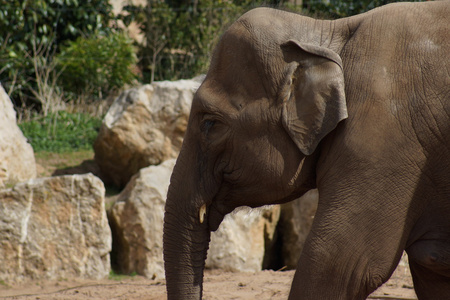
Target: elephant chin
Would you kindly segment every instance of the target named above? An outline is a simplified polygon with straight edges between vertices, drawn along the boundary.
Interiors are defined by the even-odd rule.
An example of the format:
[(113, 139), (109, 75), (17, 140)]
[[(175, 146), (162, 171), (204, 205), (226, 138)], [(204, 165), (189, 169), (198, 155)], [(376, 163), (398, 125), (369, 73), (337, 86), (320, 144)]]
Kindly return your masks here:
[(208, 217), (208, 222), (209, 230), (213, 232), (217, 230), (222, 222), (223, 220), (226, 215), (234, 210), (234, 208), (228, 207), (223, 206), (225, 205), (220, 205), (219, 206), (218, 201), (213, 201), (209, 208)]
[(220, 214), (218, 211), (214, 210), (215, 211), (211, 211), (208, 219), (208, 223), (210, 231), (214, 232), (215, 231), (219, 228), (220, 225), (223, 220), (225, 215)]

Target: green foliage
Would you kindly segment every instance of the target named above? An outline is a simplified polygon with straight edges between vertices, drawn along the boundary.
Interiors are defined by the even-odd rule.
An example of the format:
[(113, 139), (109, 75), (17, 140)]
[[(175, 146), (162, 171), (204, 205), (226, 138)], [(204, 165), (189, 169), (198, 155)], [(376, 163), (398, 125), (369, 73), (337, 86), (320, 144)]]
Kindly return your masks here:
[[(176, 18), (176, 14), (167, 4), (162, 1), (150, 1), (146, 7), (138, 6), (126, 6), (125, 10), (132, 12), (124, 18), (124, 22), (127, 24), (133, 20), (140, 24), (140, 28), (144, 34), (145, 40), (139, 47), (140, 66), (147, 78), (145, 81), (153, 82), (155, 78), (155, 73), (158, 65), (160, 67), (163, 55), (162, 51), (168, 49), (173, 31), (173, 23)], [(156, 79), (169, 79), (166, 74), (161, 74)], [(162, 68), (157, 68), (163, 72)]]
[(61, 47), (61, 51), (56, 57), (60, 75), (58, 79), (58, 84), (65, 92), (69, 92), (75, 95), (79, 95), (88, 94), (101, 99), (102, 95), (112, 91), (132, 82), (136, 77), (132, 69), (136, 65), (137, 60), (132, 40), (122, 33), (110, 33), (106, 35), (96, 34), (89, 37), (80, 37), (74, 41), (69, 41), (66, 46)]
[(110, 24), (113, 19), (112, 7), (107, 0), (8, 0), (0, 0), (0, 81), (16, 104), (22, 103), (39, 106), (39, 102), (31, 90), (37, 90), (37, 83), (35, 66), (33, 59), (37, 56), (44, 56), (43, 52), (47, 54), (46, 60), (51, 60), (53, 54), (58, 51), (59, 45), (68, 40), (73, 40), (82, 35), (88, 35), (94, 32), (107, 33), (111, 31)]
[(19, 126), (22, 131), (31, 144), (35, 152), (39, 152), (44, 151), (61, 153), (62, 152), (82, 150), (91, 149), (94, 141), (98, 134), (98, 131), (101, 125), (101, 119), (92, 117), (86, 114), (61, 112), (51, 113), (44, 117), (39, 117), (32, 121), (20, 123)]
[(73, 40), (84, 33), (99, 31), (104, 32), (110, 32), (109, 22), (113, 19), (111, 13), (112, 7), (107, 0), (85, 0), (83, 1), (75, 0), (0, 0), (0, 43), (14, 44), (17, 48), (24, 50), (28, 50), (34, 40), (37, 44), (51, 42), (50, 36), (54, 36), (57, 44), (67, 40)]
[[(211, 0), (199, 1), (196, 7), (190, 7), (186, 6), (179, 12), (173, 27), (172, 44), (172, 49), (180, 49), (170, 59), (166, 61), (166, 69), (170, 70), (175, 78), (187, 78), (196, 76), (203, 72), (206, 72), (209, 62), (209, 55), (212, 51), (220, 36), (225, 27), (236, 19), (243, 11), (243, 6), (238, 6), (230, 1), (222, 0), (217, 1)], [(189, 26), (189, 24), (196, 24), (196, 26)]]
[(339, 18), (346, 17), (366, 12), (372, 9), (389, 3), (407, 1), (412, 1), (410, 0), (391, 1), (389, 0), (351, 0), (343, 1), (335, 0), (321, 1), (315, 0), (307, 1), (309, 0), (304, 0), (303, 3), (304, 8), (311, 13), (317, 14), (322, 16), (326, 16), (334, 19)]
[(124, 8), (130, 13), (122, 18), (126, 24), (136, 20), (145, 36), (145, 42), (139, 45), (140, 66), (143, 73), (145, 82), (156, 80), (171, 80), (194, 77), (207, 70), (210, 52), (220, 36), (225, 26), (233, 21), (251, 4), (260, 1), (249, 1), (204, 0), (200, 1), (148, 1), (147, 7), (130, 5)]

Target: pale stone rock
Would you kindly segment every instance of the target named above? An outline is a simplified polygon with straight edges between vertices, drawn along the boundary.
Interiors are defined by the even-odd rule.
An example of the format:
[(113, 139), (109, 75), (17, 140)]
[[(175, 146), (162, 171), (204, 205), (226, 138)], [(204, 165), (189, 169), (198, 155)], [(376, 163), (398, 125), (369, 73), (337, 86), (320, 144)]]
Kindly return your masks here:
[(104, 206), (104, 186), (101, 180), (91, 174), (34, 179), (17, 184), (12, 188), (0, 190), (0, 280), (7, 282), (15, 282), (33, 279), (45, 279), (80, 278), (102, 279), (109, 275), (110, 267), (109, 253), (111, 249), (111, 234)]
[(6, 185), (12, 185), (18, 182), (30, 179), (36, 177), (36, 166), (33, 149), (24, 136), (17, 124), (16, 117), (16, 113), (13, 107), (13, 104), (1, 85), (0, 86), (0, 188)]
[(254, 272), (262, 270), (266, 249), (271, 248), (274, 241), (274, 236), (280, 213), (280, 207), (277, 205), (254, 209), (246, 207), (241, 208), (225, 217), (218, 230), (211, 235), (211, 240), (206, 263), (206, 268), (215, 269), (220, 269), (228, 271), (236, 272), (240, 271), (245, 272)]
[(152, 165), (157, 165), (168, 159), (177, 157), (180, 149), (187, 124), (193, 96), (199, 86), (202, 79), (186, 80), (156, 82), (123, 92), (113, 103), (105, 117), (98, 136), (94, 144), (95, 159), (99, 166), (105, 180), (110, 181), (119, 186), (125, 186), (131, 177), (142, 168)]
[(281, 205), (281, 214), (279, 223), (282, 242), (282, 254), (283, 264), (289, 269), (294, 269), (297, 267), (297, 263), (303, 248), (304, 243), (309, 232), (317, 209), (319, 195), (317, 190), (316, 189), (309, 191), (301, 197), (293, 201)]
[(170, 159), (158, 166), (152, 166), (142, 169), (133, 177), (119, 196), (109, 213), (110, 222), (113, 234), (113, 246), (112, 259), (113, 267), (122, 273), (129, 274), (135, 272), (149, 278), (164, 278), (163, 246), (162, 244), (164, 213), (164, 208), (171, 174), (175, 163), (175, 159)]

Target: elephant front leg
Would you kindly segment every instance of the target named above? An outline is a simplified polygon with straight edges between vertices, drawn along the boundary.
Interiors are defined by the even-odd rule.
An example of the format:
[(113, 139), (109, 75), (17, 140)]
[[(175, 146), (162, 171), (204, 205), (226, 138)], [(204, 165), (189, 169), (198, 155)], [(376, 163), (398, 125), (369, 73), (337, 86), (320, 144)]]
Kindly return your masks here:
[(381, 204), (364, 197), (336, 197), (327, 197), (327, 193), (319, 191), (320, 197), (318, 209), (311, 232), (307, 239), (296, 270), (292, 285), (289, 299), (327, 300), (346, 299), (366, 299), (369, 294), (388, 280), (400, 260), (405, 242), (404, 234), (406, 219), (406, 213), (402, 213), (403, 209), (387, 203)]

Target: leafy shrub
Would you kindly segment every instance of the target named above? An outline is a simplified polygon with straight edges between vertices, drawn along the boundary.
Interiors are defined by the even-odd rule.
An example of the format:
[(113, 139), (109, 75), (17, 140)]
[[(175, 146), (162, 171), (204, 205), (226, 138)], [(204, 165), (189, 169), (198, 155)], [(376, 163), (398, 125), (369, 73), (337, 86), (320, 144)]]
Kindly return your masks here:
[[(175, 78), (190, 78), (205, 72), (209, 66), (210, 54), (225, 28), (241, 15), (254, 1), (233, 1), (242, 3), (239, 5), (227, 0), (204, 0), (198, 2), (197, 6), (191, 7), (181, 4), (179, 8), (183, 9), (178, 14), (175, 22), (172, 28), (172, 40), (171, 47), (175, 49), (180, 49), (183, 51), (172, 51), (172, 57), (164, 59), (162, 70), (167, 69), (174, 71)], [(189, 24), (195, 24), (195, 26), (189, 26)]]
[(86, 114), (78, 113), (69, 113), (62, 111), (55, 113), (51, 113), (44, 117), (39, 117), (31, 121), (20, 123), (19, 126), (22, 131), (31, 144), (35, 152), (47, 151), (50, 152), (67, 152), (81, 150), (87, 150), (91, 148), (98, 134), (99, 129), (101, 125), (101, 119), (92, 117)]
[(132, 82), (137, 77), (131, 69), (136, 65), (137, 60), (131, 39), (121, 33), (111, 33), (106, 35), (93, 35), (89, 37), (80, 37), (74, 41), (71, 41), (61, 48), (61, 52), (56, 57), (61, 74), (58, 79), (58, 85), (62, 87), (65, 92), (69, 92), (78, 95), (92, 94), (101, 99), (102, 95)]
[(68, 40), (73, 40), (82, 35), (88, 35), (94, 32), (107, 33), (111, 31), (111, 23), (114, 19), (112, 12), (112, 6), (108, 0), (51, 0), (0, 0), (0, 81), (17, 106), (21, 104), (29, 106), (33, 105), (40, 110), (41, 101), (36, 97), (35, 92), (39, 89), (34, 60), (38, 55), (51, 63), (53, 54), (58, 52), (58, 47)]
[(304, 8), (311, 13), (321, 16), (325, 16), (329, 18), (339, 18), (346, 17), (366, 12), (377, 7), (388, 4), (388, 3), (410, 1), (424, 1), (422, 0), (356, 0), (349, 0), (345, 1), (337, 0), (320, 1), (314, 0), (305, 0), (303, 3)]
[(140, 25), (140, 29), (144, 34), (144, 42), (138, 45), (139, 49), (139, 64), (144, 77), (144, 82), (151, 82), (155, 80), (173, 80), (185, 78), (191, 78), (207, 70), (210, 52), (217, 41), (224, 27), (236, 18), (253, 1), (203, 0), (199, 1), (148, 1), (147, 6), (135, 6), (131, 5), (124, 7), (128, 14), (121, 17), (126, 25), (135, 20)]

